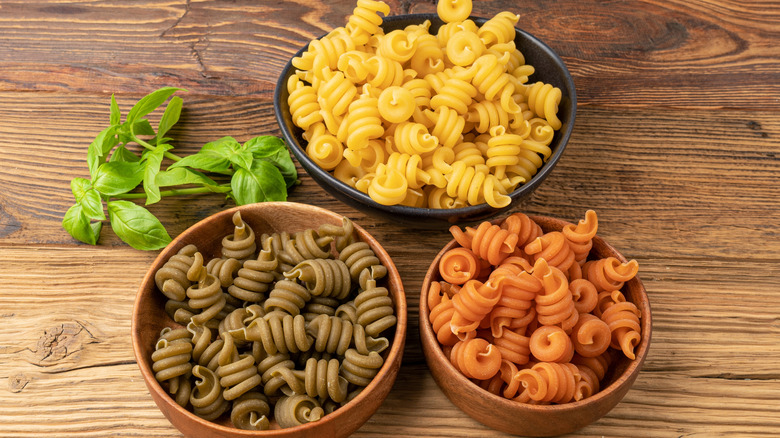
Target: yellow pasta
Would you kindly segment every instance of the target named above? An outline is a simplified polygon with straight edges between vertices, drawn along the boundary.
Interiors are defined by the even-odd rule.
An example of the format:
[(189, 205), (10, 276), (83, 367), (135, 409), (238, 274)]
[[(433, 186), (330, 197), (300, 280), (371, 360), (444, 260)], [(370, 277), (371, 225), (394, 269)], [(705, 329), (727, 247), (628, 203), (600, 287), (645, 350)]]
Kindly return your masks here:
[(440, 0), (437, 4), (437, 12), (440, 18), (446, 23), (462, 21), (468, 18), (471, 12), (472, 6), (472, 0)]

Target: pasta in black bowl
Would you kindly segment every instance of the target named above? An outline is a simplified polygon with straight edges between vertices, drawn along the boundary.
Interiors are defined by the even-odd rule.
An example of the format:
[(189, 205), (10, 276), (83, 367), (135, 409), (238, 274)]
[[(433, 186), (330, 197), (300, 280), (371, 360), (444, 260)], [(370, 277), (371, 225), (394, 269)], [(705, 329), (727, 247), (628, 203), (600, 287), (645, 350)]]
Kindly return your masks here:
[[(576, 109), (576, 95), (571, 75), (558, 55), (536, 37), (514, 27), (519, 17), (506, 11), (490, 19), (471, 17), (465, 20), (445, 22), (436, 14), (417, 14), (380, 17), (382, 2), (360, 1), (345, 28), (339, 28), (302, 48), (287, 64), (279, 78), (274, 98), (276, 117), (291, 151), (313, 179), (335, 198), (365, 213), (415, 227), (442, 228), (457, 223), (478, 221), (500, 214), (533, 192), (548, 176), (560, 158), (572, 132)], [(354, 29), (372, 20), (374, 28), (366, 29), (361, 41)], [(356, 24), (354, 16), (374, 17)]]

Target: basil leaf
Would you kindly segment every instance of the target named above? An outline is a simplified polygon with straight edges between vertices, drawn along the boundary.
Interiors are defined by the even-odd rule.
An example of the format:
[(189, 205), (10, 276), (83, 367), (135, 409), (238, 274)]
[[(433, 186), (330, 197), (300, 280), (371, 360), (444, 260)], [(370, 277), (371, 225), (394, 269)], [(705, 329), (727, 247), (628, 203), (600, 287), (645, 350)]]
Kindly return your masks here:
[(84, 214), (88, 219), (105, 220), (105, 215), (103, 211), (102, 202), (99, 193), (93, 188), (91, 183), (89, 180), (82, 178), (74, 178), (71, 182), (71, 188), (77, 202), (82, 208)]
[(96, 232), (95, 227), (91, 226), (89, 219), (86, 216), (80, 204), (75, 204), (69, 208), (63, 218), (62, 225), (65, 230), (68, 231), (71, 236), (80, 241), (88, 244), (95, 245), (99, 236), (100, 227), (98, 227)]
[(162, 171), (159, 172), (156, 177), (156, 184), (161, 187), (189, 184), (200, 184), (208, 187), (211, 186), (217, 186), (217, 183), (202, 173), (185, 167), (179, 167), (172, 169), (169, 166), (168, 170)]
[(159, 144), (166, 133), (178, 122), (181, 112), (183, 104), (183, 100), (179, 96), (174, 96), (169, 102), (161, 119), (158, 125), (157, 138)]
[(200, 152), (207, 152), (227, 158), (233, 153), (241, 149), (240, 145), (233, 137), (227, 136), (217, 140), (207, 143), (202, 147)]
[(284, 141), (278, 137), (272, 136), (260, 136), (249, 140), (244, 144), (244, 148), (252, 153), (255, 159), (263, 159), (272, 162), (281, 172), (285, 180), (287, 188), (292, 187), (298, 180), (297, 170)]
[(142, 135), (147, 136), (151, 136), (155, 135), (154, 129), (148, 119), (142, 119), (132, 124), (133, 126), (133, 133), (137, 136)]
[(120, 162), (136, 162), (140, 161), (140, 157), (126, 148), (124, 144), (117, 147), (114, 151), (109, 160), (109, 162), (119, 161)]
[(237, 169), (231, 180), (232, 195), (235, 200), (237, 205), (242, 205), (259, 202), (272, 201), (285, 201), (287, 197), (287, 193), (284, 179), (278, 169), (272, 163), (265, 161), (257, 161), (255, 166), (250, 170), (243, 168)]
[(121, 200), (108, 202), (108, 211), (112, 229), (122, 240), (134, 248), (141, 250), (156, 250), (164, 247), (171, 242), (171, 238), (159, 220), (145, 208), (129, 201)]
[(171, 146), (166, 144), (162, 144), (155, 147), (156, 148), (145, 155), (146, 161), (145, 159), (143, 178), (143, 185), (146, 196), (146, 205), (149, 205), (158, 202), (161, 198), (159, 187), (156, 182), (156, 177), (160, 170), (160, 168), (165, 152), (171, 148)]
[(100, 165), (93, 180), (93, 187), (98, 190), (101, 194), (111, 196), (128, 192), (138, 186), (142, 181), (144, 177), (144, 168), (140, 163), (132, 162), (127, 162), (115, 161)]
[(157, 108), (176, 92), (183, 89), (172, 87), (163, 87), (147, 95), (138, 101), (131, 109), (126, 119), (126, 123), (132, 124), (137, 120), (153, 111)]
[(169, 166), (168, 170), (185, 166), (192, 168), (200, 169), (212, 172), (223, 172), (228, 170), (230, 166), (230, 161), (226, 158), (212, 153), (208, 151), (205, 152), (201, 150), (201, 151), (195, 154), (187, 156)]
[(229, 160), (233, 165), (234, 169), (241, 168), (251, 170), (253, 162), (253, 157), (251, 153), (247, 151), (236, 151), (230, 155)]
[(110, 116), (110, 125), (116, 125), (120, 124), (121, 114), (113, 93), (111, 97)]
[(93, 180), (100, 165), (105, 162), (105, 157), (112, 148), (118, 144), (119, 140), (116, 136), (116, 131), (117, 127), (112, 126), (100, 132), (98, 135), (88, 147), (87, 158), (88, 166)]

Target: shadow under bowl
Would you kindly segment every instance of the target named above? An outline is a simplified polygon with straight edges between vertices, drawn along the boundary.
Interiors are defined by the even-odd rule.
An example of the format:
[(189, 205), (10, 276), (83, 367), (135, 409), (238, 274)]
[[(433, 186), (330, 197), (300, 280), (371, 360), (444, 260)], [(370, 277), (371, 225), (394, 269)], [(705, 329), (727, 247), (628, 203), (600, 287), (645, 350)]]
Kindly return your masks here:
[(187, 244), (195, 244), (207, 260), (220, 256), (222, 237), (233, 233), (232, 215), (239, 210), (242, 218), (258, 235), (286, 231), (290, 233), (318, 227), (325, 223), (341, 226), (342, 216), (325, 209), (309, 205), (289, 202), (269, 202), (235, 207), (209, 216), (186, 230), (161, 251), (146, 274), (138, 290), (132, 316), (131, 327), (133, 351), (145, 383), (154, 401), (165, 416), (180, 432), (189, 437), (217, 437), (224, 438), (251, 437), (257, 438), (328, 437), (346, 437), (353, 433), (370, 418), (386, 398), (396, 379), (401, 363), (407, 327), (406, 299), (399, 273), (390, 257), (378, 241), (357, 224), (353, 224), (359, 239), (369, 244), (388, 272), (386, 281), (397, 319), (395, 330), (389, 337), (391, 347), (383, 353), (385, 361), (379, 372), (371, 382), (356, 398), (318, 421), (291, 428), (262, 431), (249, 431), (234, 428), (228, 419), (217, 422), (206, 421), (178, 405), (154, 377), (151, 355), (161, 330), (165, 327), (181, 327), (164, 312), (165, 298), (155, 285), (154, 274), (171, 257)]
[[(576, 110), (576, 94), (573, 79), (563, 61), (550, 47), (529, 33), (516, 28), (515, 45), (525, 56), (526, 64), (534, 66), (535, 72), (529, 79), (529, 83), (543, 81), (561, 89), (562, 98), (557, 112), (563, 126), (555, 133), (550, 146), (553, 154), (531, 179), (509, 194), (511, 201), (507, 207), (497, 208), (484, 204), (453, 209), (418, 208), (398, 205), (388, 206), (377, 203), (366, 194), (340, 181), (317, 165), (306, 153), (307, 142), (302, 137), (303, 131), (293, 123), (288, 102), (287, 80), (296, 72), (291, 59), (285, 66), (278, 80), (274, 95), (275, 114), (283, 136), (293, 154), (308, 174), (327, 192), (342, 202), (364, 213), (392, 222), (418, 228), (437, 229), (446, 228), (456, 223), (471, 223), (493, 217), (508, 210), (535, 191), (550, 174), (563, 153), (574, 126)], [(427, 20), (431, 21), (430, 33), (435, 34), (443, 23), (436, 14), (408, 14), (385, 17), (382, 27), (386, 33), (413, 24), (420, 24)], [(469, 17), (480, 26), (488, 19), (476, 17)], [(299, 56), (309, 48), (307, 44), (297, 52), (293, 58)]]
[[(516, 402), (493, 394), (477, 386), (454, 367), (438, 342), (429, 318), (428, 293), (431, 283), (442, 279), (438, 271), (438, 264), (443, 254), (459, 245), (453, 239), (439, 253), (430, 265), (423, 282), (419, 307), (419, 328), (424, 356), (434, 379), (450, 401), (472, 418), (487, 426), (510, 434), (532, 436), (552, 436), (566, 434), (582, 428), (604, 416), (622, 400), (636, 379), (646, 359), (651, 339), (652, 324), (650, 307), (646, 291), (640, 279), (636, 277), (624, 284), (622, 290), (627, 300), (635, 304), (641, 312), (641, 339), (635, 350), (636, 360), (631, 360), (621, 354), (611, 365), (601, 384), (601, 390), (592, 396), (579, 401), (556, 405), (534, 405)], [(595, 236), (589, 258), (615, 257), (623, 263), (627, 262), (626, 258), (599, 236)], [(568, 222), (549, 217), (529, 216), (546, 232), (561, 231)]]

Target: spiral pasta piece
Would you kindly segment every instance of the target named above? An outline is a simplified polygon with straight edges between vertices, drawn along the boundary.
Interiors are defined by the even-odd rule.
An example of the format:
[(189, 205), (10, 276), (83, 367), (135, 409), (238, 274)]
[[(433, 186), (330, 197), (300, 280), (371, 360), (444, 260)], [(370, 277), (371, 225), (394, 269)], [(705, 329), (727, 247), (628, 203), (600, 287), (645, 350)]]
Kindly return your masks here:
[(349, 269), (350, 275), (353, 282), (357, 282), (361, 288), (366, 289), (366, 281), (370, 279), (379, 280), (387, 275), (387, 268), (382, 265), (379, 259), (371, 248), (367, 242), (357, 241), (343, 248), (339, 254), (339, 260), (343, 261)]
[(493, 173), (498, 179), (503, 178), (506, 174), (506, 168), (519, 164), (519, 157), (521, 150), (522, 137), (518, 135), (506, 132), (506, 127), (499, 125), (490, 129), (490, 138), (488, 141), (488, 145), (486, 165), (493, 169)]
[(352, 323), (339, 317), (326, 315), (322, 314), (311, 321), (306, 328), (306, 333), (313, 338), (313, 346), (314, 350), (320, 352), (335, 353), (339, 355), (344, 355), (346, 351), (350, 346), (352, 342), (354, 329)]
[(575, 261), (575, 256), (568, 244), (564, 236), (561, 232), (553, 231), (543, 235), (526, 245), (524, 249), (527, 254), (532, 255), (535, 261), (542, 259), (546, 260), (547, 264), (564, 272), (567, 272)]
[(367, 334), (371, 336), (377, 336), (387, 329), (395, 325), (398, 320), (394, 314), (392, 299), (387, 288), (377, 286), (374, 279), (366, 281), (366, 287), (359, 292), (354, 300), (357, 316), (357, 322), (364, 327)]
[(572, 293), (572, 296), (576, 310), (581, 314), (592, 312), (596, 307), (598, 300), (598, 292), (595, 286), (587, 280), (583, 279), (575, 279), (569, 282), (569, 288)]
[(229, 333), (224, 333), (225, 338), (225, 342), (219, 356), (218, 363), (217, 374), (220, 378), (220, 386), (224, 387), (223, 394), (223, 398), (228, 401), (233, 400), (253, 389), (262, 383), (262, 381), (257, 369), (254, 359), (251, 355), (247, 354), (238, 355)]
[(172, 256), (155, 274), (154, 278), (158, 289), (167, 297), (172, 300), (179, 301), (185, 300), (186, 296), (186, 290), (192, 283), (187, 277), (187, 273), (194, 261), (193, 255), (198, 251), (195, 245), (190, 244), (179, 250), (176, 255)]
[(431, 108), (435, 111), (443, 107), (448, 107), (455, 111), (459, 116), (463, 116), (468, 112), (469, 106), (477, 95), (477, 89), (467, 81), (456, 77), (451, 77), (446, 80), (440, 90), (437, 90), (437, 94), (430, 99)]
[(311, 293), (303, 286), (293, 281), (285, 280), (280, 280), (275, 283), (273, 288), (269, 294), (263, 305), (266, 312), (271, 312), (275, 310), (281, 310), (294, 316), (299, 314), (301, 310), (311, 298)]
[(448, 39), (445, 51), (447, 57), (453, 65), (464, 67), (472, 64), (484, 53), (485, 46), (475, 32), (459, 32), (454, 34)]
[(351, 289), (350, 275), (348, 267), (343, 261), (335, 259), (308, 259), (298, 264), (291, 270), (284, 274), (287, 279), (297, 279), (303, 282), (312, 296), (319, 297), (333, 297), (339, 300), (345, 299)]
[(472, 251), (467, 248), (460, 247), (451, 249), (442, 255), (439, 264), (439, 272), (442, 277), (442, 279), (452, 284), (462, 284), (469, 280), (474, 279), (478, 272), (480, 265), (476, 255)]
[(518, 248), (523, 248), (537, 238), (544, 234), (540, 226), (526, 215), (522, 213), (518, 212), (507, 217), (501, 224), (501, 228), (507, 229), (510, 233), (518, 235)]
[(245, 261), (242, 268), (238, 270), (237, 274), (232, 283), (227, 290), (229, 294), (237, 299), (248, 302), (257, 303), (265, 299), (265, 294), (276, 279), (274, 272), (278, 266), (278, 261), (273, 256), (270, 251), (262, 250), (259, 254), (256, 260), (249, 260)]
[(515, 30), (514, 26), (519, 20), (520, 16), (507, 11), (504, 11), (497, 14), (480, 27), (477, 33), (486, 46), (504, 43), (515, 40)]
[(446, 23), (461, 22), (467, 19), (471, 13), (472, 7), (472, 0), (439, 0), (437, 3), (437, 15)]
[(232, 218), (234, 226), (234, 230), (233, 234), (224, 237), (222, 241), (222, 256), (225, 258), (234, 258), (239, 260), (243, 260), (252, 256), (255, 252), (257, 247), (254, 231), (243, 220), (239, 211), (236, 211)]
[(307, 323), (319, 316), (324, 314), (325, 315), (332, 316), (336, 314), (336, 310), (345, 305), (340, 305), (340, 301), (334, 298), (328, 297), (318, 297), (314, 296), (304, 307), (301, 313)]
[(317, 101), (322, 109), (329, 112), (334, 116), (340, 116), (346, 113), (349, 106), (352, 102), (358, 92), (356, 86), (350, 81), (345, 78), (343, 73), (338, 71), (334, 72), (323, 68), (323, 80), (317, 89)]
[(429, 319), (431, 322), (433, 330), (436, 334), (438, 342), (444, 346), (451, 346), (458, 342), (458, 338), (453, 331), (451, 327), (451, 323), (452, 317), (455, 311), (451, 301), (448, 295), (439, 295), (442, 286), (437, 282), (433, 282), (428, 293), (429, 297), (436, 297), (439, 301), (432, 304), (429, 300), (429, 306), (430, 310)]
[(500, 289), (497, 285), (490, 281), (483, 283), (477, 280), (470, 280), (465, 283), (458, 293), (453, 296), (452, 301), (455, 312), (450, 323), (453, 333), (460, 337), (476, 329), (484, 317), (488, 315), (500, 298)]
[(267, 397), (261, 393), (256, 391), (252, 391), (244, 394), (239, 397), (233, 402), (230, 416), (232, 424), (239, 429), (246, 430), (268, 430), (270, 427), (270, 422), (268, 417), (270, 414), (270, 405)]
[(577, 366), (570, 363), (563, 363), (540, 362), (527, 369), (522, 369), (517, 372), (517, 378), (521, 383), (527, 396), (532, 400), (539, 402), (566, 403), (573, 400), (577, 389), (577, 383), (580, 378)]
[(531, 353), (530, 344), (530, 338), (518, 332), (519, 331), (525, 331), (525, 327), (516, 331), (514, 330), (503, 330), (500, 337), (495, 337), (492, 342), (501, 354), (501, 359), (518, 365), (523, 365), (529, 362)]
[(370, 36), (376, 34), (382, 21), (382, 17), (378, 16), (380, 12), (386, 16), (390, 13), (390, 9), (388, 5), (382, 1), (366, 0), (358, 0), (351, 16), (349, 16), (346, 28), (349, 34), (354, 40), (356, 45), (362, 45), (367, 43)]
[(571, 339), (561, 327), (557, 326), (541, 326), (534, 331), (530, 336), (529, 347), (530, 351), (537, 360), (544, 362), (555, 362), (559, 363), (570, 362), (573, 356), (574, 352), (573, 344)]
[(302, 82), (296, 75), (292, 75), (288, 80), (287, 87), (289, 93), (288, 102), (292, 119), (296, 125), (305, 130), (314, 124), (323, 120), (320, 110), (321, 109), (317, 99), (317, 92), (313, 87)]
[(600, 319), (607, 324), (611, 333), (611, 346), (622, 351), (624, 355), (630, 359), (635, 359), (635, 355), (634, 350), (641, 340), (641, 329), (639, 321), (640, 312), (634, 303), (623, 301), (615, 303), (604, 309)]
[[(458, 143), (465, 127), (465, 118), (455, 110), (446, 105), (439, 106), (437, 110), (433, 111), (427, 109), (423, 111), (426, 116), (430, 121), (433, 126), (430, 129), (431, 134), (439, 139), (439, 144), (446, 148), (452, 148)], [(467, 106), (464, 115), (468, 109)]]
[(585, 357), (575, 354), (571, 362), (581, 367), (586, 367), (593, 371), (599, 381), (603, 380), (613, 360), (610, 350), (607, 350), (606, 352), (598, 356), (592, 357)]
[(608, 257), (601, 259), (587, 262), (583, 265), (582, 270), (583, 277), (595, 285), (599, 292), (618, 290), (628, 281), (635, 277), (638, 271), (638, 264), (634, 259), (626, 263), (621, 263), (616, 257)]
[(186, 294), (189, 299), (188, 304), (192, 309), (200, 310), (200, 313), (193, 315), (191, 319), (196, 324), (203, 325), (210, 320), (216, 317), (225, 306), (226, 299), (223, 293), (218, 279), (212, 275), (208, 273), (203, 263), (203, 257), (198, 251), (194, 256), (194, 261), (192, 266), (188, 272), (188, 278), (192, 281), (198, 281), (187, 289)]
[[(463, 246), (470, 249), (479, 257), (487, 261), (492, 265), (498, 265), (513, 252), (516, 246), (518, 237), (497, 225), (490, 224), (489, 222), (483, 222), (475, 229), (467, 227), (465, 234), (458, 233), (459, 242)], [(449, 229), (452, 233), (454, 228), (458, 228), (454, 226)]]
[(189, 373), (192, 368), (190, 361), (192, 356), (192, 350), (191, 335), (185, 328), (173, 330), (169, 328), (166, 328), (161, 331), (160, 337), (155, 345), (155, 350), (152, 354), (152, 369), (155, 373), (155, 379), (161, 382), (167, 381)]
[(479, 101), (472, 104), (465, 116), (465, 122), (474, 123), (474, 129), (480, 133), (484, 133), (497, 126), (507, 126), (509, 123), (509, 113), (496, 102), (488, 100), (484, 101)]
[(554, 130), (561, 129), (562, 123), (557, 116), (558, 106), (562, 97), (562, 93), (560, 89), (551, 85), (542, 82), (538, 82), (526, 89), (526, 96), (529, 107), (536, 115), (546, 120)]
[(384, 360), (381, 355), (373, 351), (366, 355), (361, 354), (354, 349), (350, 348), (345, 353), (345, 357), (342, 363), (341, 375), (350, 383), (359, 386), (367, 386), (376, 375), (383, 364)]
[(536, 310), (534, 305), (537, 294), (542, 291), (542, 282), (526, 271), (519, 271), (511, 268), (509, 264), (504, 264), (495, 269), (490, 275), (491, 280), (500, 285), (501, 296), (491, 311), (488, 316), (492, 335), (500, 338), (505, 328), (516, 330), (520, 329), (524, 330), (536, 316)]
[(260, 318), (253, 320), (245, 329), (241, 330), (246, 340), (251, 341), (259, 341), (266, 352), (270, 355), (281, 353), (295, 353), (308, 350), (312, 343), (312, 339), (308, 336), (304, 316), (299, 314), (294, 316), (277, 310), (271, 312)]
[(309, 141), (306, 147), (306, 153), (317, 165), (324, 169), (329, 171), (335, 169), (337, 165), (341, 162), (344, 157), (344, 145), (335, 136), (328, 134), (323, 134), (315, 137)]
[(596, 212), (592, 210), (586, 210), (585, 219), (579, 221), (577, 225), (569, 224), (563, 227), (562, 232), (575, 256), (575, 261), (581, 266), (584, 264), (592, 246), (592, 240), (596, 233), (598, 228), (598, 222)]
[(221, 287), (226, 288), (232, 285), (235, 273), (241, 268), (243, 262), (233, 258), (215, 258), (206, 263), (206, 268), (209, 273), (213, 275), (219, 280)]
[(430, 134), (427, 127), (421, 123), (409, 122), (401, 122), (395, 129), (392, 139), (393, 147), (399, 152), (409, 155), (421, 155), (435, 150), (439, 143), (438, 138)]
[(596, 316), (586, 313), (580, 315), (578, 322), (572, 329), (571, 338), (575, 351), (580, 355), (584, 357), (593, 357), (601, 355), (609, 348), (612, 336), (609, 325)]
[(450, 354), (450, 360), (455, 367), (468, 378), (483, 380), (489, 379), (498, 373), (501, 363), (502, 356), (500, 351), (486, 340), (481, 338), (475, 338), (463, 341), (460, 341), (454, 345)]
[[(502, 110), (509, 114), (515, 114), (520, 112), (520, 108), (513, 98), (515, 91), (515, 83), (511, 75), (505, 71), (504, 66), (496, 55), (489, 53), (479, 57), (470, 68), (472, 75), (472, 84), (476, 87), (479, 92), (483, 94), (488, 101), (498, 100)], [(509, 123), (503, 123), (502, 126), (507, 126)]]
[(543, 291), (535, 297), (536, 302), (537, 318), (541, 325), (559, 325), (565, 332), (569, 333), (578, 320), (579, 314), (575, 308), (571, 292), (568, 287), (568, 281), (564, 273), (558, 269), (548, 265), (544, 259), (539, 259), (534, 266), (533, 275), (542, 281)]
[(214, 371), (199, 365), (195, 365), (192, 369), (192, 375), (198, 379), (195, 384), (195, 387), (190, 396), (190, 403), (193, 407), (193, 413), (202, 418), (209, 421), (214, 420), (219, 417), (228, 410), (230, 405), (223, 397), (223, 390), (219, 383), (219, 379)]
[(316, 399), (304, 394), (297, 394), (289, 396), (282, 396), (275, 405), (274, 412), (274, 416), (278, 424), (283, 428), (288, 428), (297, 426), (319, 420), (325, 413), (321, 405)]
[(300, 263), (308, 259), (324, 259), (330, 257), (329, 248), (333, 238), (326, 236), (322, 237), (318, 236), (315, 230), (311, 229), (295, 233), (292, 239), (283, 241), (284, 255), (295, 265)]
[(341, 403), (347, 398), (348, 382), (344, 377), (339, 374), (340, 363), (338, 359), (332, 359), (328, 360), (311, 358), (307, 360), (304, 370), (305, 374), (304, 383), (307, 395), (324, 399), (328, 398), (337, 403)]

